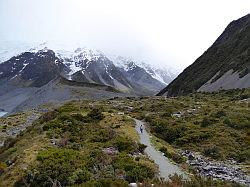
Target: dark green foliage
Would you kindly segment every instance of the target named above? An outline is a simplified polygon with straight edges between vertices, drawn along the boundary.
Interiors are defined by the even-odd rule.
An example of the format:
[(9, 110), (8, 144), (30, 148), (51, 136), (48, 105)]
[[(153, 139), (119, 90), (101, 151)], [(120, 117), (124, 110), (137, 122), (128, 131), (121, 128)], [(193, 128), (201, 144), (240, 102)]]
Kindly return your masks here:
[(175, 141), (179, 138), (180, 138), (184, 135), (186, 130), (185, 126), (181, 125), (169, 125), (161, 123), (157, 124), (152, 124), (152, 128), (153, 130), (156, 134), (160, 135), (160, 137), (170, 143), (176, 142)]
[(222, 110), (218, 110), (220, 111), (216, 112), (216, 114), (214, 115), (216, 118), (220, 118), (226, 116), (226, 112)]
[(143, 181), (149, 178), (150, 178), (154, 177), (154, 173), (151, 169), (146, 166), (139, 163), (134, 163), (136, 162), (132, 159), (134, 158), (129, 157), (124, 154), (121, 154), (117, 159), (116, 164), (115, 162), (114, 166), (116, 169), (121, 168), (123, 168), (126, 173), (126, 180), (129, 182), (139, 181)]
[[(140, 106), (142, 109), (134, 114), (136, 119), (139, 116), (144, 116), (145, 121), (149, 124), (151, 132), (159, 138), (165, 140), (173, 146), (178, 148), (197, 151), (219, 160), (231, 159), (244, 160), (243, 162), (249, 162), (246, 158), (246, 152), (249, 148), (250, 133), (248, 133), (250, 127), (249, 106), (250, 106), (247, 100), (241, 100), (249, 97), (250, 91), (249, 89), (236, 89), (210, 93), (198, 93), (187, 96), (182, 96), (174, 98), (152, 98), (141, 101), (130, 101), (135, 106)], [(181, 117), (163, 115), (167, 108), (175, 113), (179, 112)], [(154, 112), (152, 112), (151, 106), (154, 106)]]
[(79, 153), (81, 152), (70, 149), (60, 149), (52, 148), (45, 151), (39, 152), (37, 159), (40, 164), (32, 170), (30, 172), (26, 177), (25, 180), (33, 186), (52, 186), (53, 182), (57, 181), (63, 186), (71, 184), (80, 184), (86, 181), (90, 180), (91, 174), (87, 169), (85, 160), (84, 156)]
[(165, 156), (171, 159), (175, 162), (177, 163), (181, 163), (185, 162), (185, 158), (178, 154), (177, 153), (169, 152), (166, 147), (162, 147), (158, 150), (161, 151), (163, 153), (164, 153)]
[(117, 137), (113, 140), (115, 142), (113, 143), (114, 145), (118, 150), (118, 151), (123, 152), (132, 153), (136, 151), (137, 150), (136, 148), (136, 144), (126, 137), (119, 136)]
[(0, 162), (0, 175), (2, 175), (7, 168), (7, 164), (3, 162)]
[(3, 150), (13, 147), (17, 141), (17, 139), (15, 138), (10, 137), (6, 139), (3, 146), (0, 150), (0, 154), (2, 151)]
[[(152, 182), (155, 177), (155, 170), (145, 157), (133, 156), (145, 150), (145, 145), (139, 144), (125, 136), (123, 124), (132, 122), (117, 114), (116, 108), (106, 101), (95, 101), (94, 109), (89, 107), (91, 102), (83, 101), (82, 105), (73, 102), (61, 107), (47, 117), (41, 118), (32, 126), (27, 129), (26, 134), (22, 134), (13, 143), (10, 139), (10, 147), (2, 148), (0, 154), (0, 161), (5, 162), (9, 160), (13, 163), (21, 163), (20, 159), (16, 162), (15, 151), (20, 153), (20, 149), (28, 150), (27, 141), (23, 141), (19, 145), (19, 139), (24, 135), (29, 136), (33, 134), (35, 140), (39, 134), (47, 137), (43, 139), (46, 145), (39, 149), (36, 161), (31, 163), (25, 173), (21, 173), (18, 177), (25, 176), (14, 186), (50, 186), (54, 184), (65, 186), (127, 186), (128, 182)], [(131, 111), (121, 107), (119, 110), (135, 118), (146, 118), (150, 131), (156, 136), (166, 141), (172, 145), (171, 152), (165, 146), (160, 149), (168, 158), (179, 164), (186, 161), (173, 149), (178, 148), (185, 150), (198, 151), (204, 155), (218, 160), (233, 159), (246, 164), (250, 162), (249, 143), (250, 138), (249, 123), (249, 106), (246, 100), (241, 100), (250, 94), (248, 89), (243, 90), (233, 90), (207, 94), (199, 93), (188, 96), (168, 99), (156, 97), (139, 99), (135, 98), (117, 99), (117, 103), (121, 102), (121, 106), (129, 106), (139, 110)], [(215, 181), (195, 177), (185, 183), (176, 175), (172, 181), (163, 185), (170, 186), (197, 187), (202, 186), (206, 187), (215, 186), (238, 186), (227, 182)], [(1, 177), (12, 177), (12, 168), (18, 167), (19, 164), (8, 165)], [(116, 111), (111, 114), (101, 111), (110, 111), (110, 109)], [(179, 117), (171, 115), (178, 112), (182, 115)], [(157, 179), (154, 184), (162, 184)]]
[(250, 150), (248, 149), (249, 150), (245, 150), (241, 152), (237, 155), (237, 158), (236, 158), (238, 162), (249, 162), (250, 160)]
[(204, 117), (202, 121), (201, 122), (201, 127), (206, 127), (212, 124), (214, 122), (212, 120), (207, 117)]
[(104, 117), (101, 110), (97, 108), (92, 109), (88, 114), (87, 117), (88, 117), (92, 120), (102, 120)]
[(158, 150), (161, 151), (163, 153), (164, 153), (165, 156), (169, 158), (171, 158), (171, 154), (169, 153), (167, 148), (166, 147), (162, 147)]
[(245, 129), (249, 129), (250, 127), (250, 119), (243, 117), (244, 118), (240, 118), (240, 115), (238, 119), (230, 120), (229, 118), (225, 118), (223, 122), (223, 123), (229, 127), (236, 129), (240, 129), (238, 130)]
[(50, 111), (40, 117), (39, 120), (40, 123), (44, 123), (52, 120), (56, 118), (58, 114), (58, 111), (56, 110), (52, 110), (54, 111)]
[[(138, 144), (127, 137), (117, 133), (111, 126), (106, 125), (102, 125), (104, 117), (102, 110), (96, 108), (89, 111), (86, 116), (82, 115), (81, 110), (70, 103), (59, 108), (56, 116), (40, 119), (46, 119), (39, 122), (43, 125), (43, 130), (47, 131), (47, 138), (56, 139), (53, 148), (48, 148), (38, 153), (36, 164), (29, 168), (26, 174), (21, 180), (15, 184), (21, 186), (25, 184), (32, 186), (70, 186), (80, 184), (84, 186), (127, 186), (127, 181), (142, 181), (147, 178), (151, 179), (155, 176), (153, 169), (135, 159), (129, 155), (145, 150), (145, 145)], [(116, 150), (110, 153), (104, 151), (108, 148)]]
[(185, 163), (186, 159), (180, 155), (175, 153), (172, 153), (171, 155), (171, 159), (175, 162), (181, 164), (181, 163)]
[(221, 154), (218, 148), (219, 147), (213, 146), (212, 147), (208, 147), (203, 150), (203, 154), (206, 156), (216, 159), (219, 159), (221, 156)]
[(92, 180), (85, 183), (81, 185), (77, 186), (78, 187), (126, 187), (128, 186), (128, 182), (124, 181), (125, 180), (113, 179), (98, 179), (100, 180), (96, 179), (97, 180), (92, 179)]
[(85, 121), (85, 117), (81, 114), (79, 113), (75, 113), (71, 115), (72, 118), (78, 121)]
[(144, 150), (148, 147), (146, 145), (139, 143), (138, 146), (139, 146), (138, 150), (140, 153), (144, 153)]

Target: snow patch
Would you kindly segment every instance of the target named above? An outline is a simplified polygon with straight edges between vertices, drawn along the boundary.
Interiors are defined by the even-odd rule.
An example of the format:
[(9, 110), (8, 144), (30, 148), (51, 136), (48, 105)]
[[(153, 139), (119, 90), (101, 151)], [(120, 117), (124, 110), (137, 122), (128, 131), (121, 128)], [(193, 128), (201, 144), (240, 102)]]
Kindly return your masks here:
[[(177, 71), (172, 68), (168, 67), (157, 67), (153, 65), (145, 63), (146, 62), (139, 62), (135, 61), (131, 58), (127, 58), (119, 56), (112, 56), (111, 58), (115, 65), (126, 71), (130, 71), (137, 67), (139, 67), (143, 69), (155, 79), (159, 81), (164, 84), (167, 84), (177, 76)], [(168, 81), (166, 80), (168, 77)]]
[(11, 80), (17, 77), (18, 75), (17, 74), (10, 79)]
[(22, 69), (18, 72), (20, 73), (24, 70), (29, 63), (24, 63)]
[(70, 71), (68, 75), (71, 75), (79, 71), (82, 71), (83, 75), (85, 71), (88, 68), (92, 61), (96, 61), (105, 56), (104, 55), (101, 51), (84, 48), (78, 48), (75, 50), (71, 51), (61, 50), (57, 50), (56, 52), (56, 56), (60, 59), (62, 59), (64, 64), (69, 67), (71, 71)]

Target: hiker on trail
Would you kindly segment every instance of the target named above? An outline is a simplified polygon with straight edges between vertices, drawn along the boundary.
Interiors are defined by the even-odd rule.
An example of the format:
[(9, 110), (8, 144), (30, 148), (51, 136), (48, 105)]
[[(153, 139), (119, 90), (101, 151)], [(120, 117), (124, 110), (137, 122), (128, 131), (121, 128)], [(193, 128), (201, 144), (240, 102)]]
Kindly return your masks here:
[(143, 133), (143, 126), (141, 124), (140, 128), (140, 132)]

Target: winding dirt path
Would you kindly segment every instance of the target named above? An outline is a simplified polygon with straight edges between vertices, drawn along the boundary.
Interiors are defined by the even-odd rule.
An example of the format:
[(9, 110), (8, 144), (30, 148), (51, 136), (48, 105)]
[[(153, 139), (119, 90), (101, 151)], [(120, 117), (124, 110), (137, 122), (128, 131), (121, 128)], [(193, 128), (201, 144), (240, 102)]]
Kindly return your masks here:
[[(158, 165), (159, 169), (159, 176), (165, 180), (167, 180), (169, 179), (169, 175), (177, 174), (183, 176), (184, 179), (188, 179), (187, 175), (177, 166), (170, 162), (170, 160), (164, 156), (163, 156), (161, 152), (157, 151), (153, 145), (151, 144), (150, 137), (146, 130), (143, 122), (135, 119), (136, 125), (136, 130), (140, 137), (140, 142), (148, 147), (145, 149), (145, 153)], [(143, 131), (143, 133), (141, 133), (140, 128), (141, 124), (142, 125)]]

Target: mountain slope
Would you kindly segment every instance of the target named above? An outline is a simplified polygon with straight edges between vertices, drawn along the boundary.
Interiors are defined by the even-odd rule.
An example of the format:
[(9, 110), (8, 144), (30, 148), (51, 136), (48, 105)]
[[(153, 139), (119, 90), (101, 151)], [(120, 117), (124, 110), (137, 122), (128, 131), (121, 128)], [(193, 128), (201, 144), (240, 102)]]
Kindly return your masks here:
[[(62, 50), (57, 52), (58, 56), (63, 62), (71, 71), (68, 78), (76, 81), (87, 82), (91, 82), (108, 85), (112, 86), (122, 91), (129, 93), (135, 93), (139, 95), (151, 95), (157, 92), (163, 88), (167, 83), (161, 80), (172, 79), (168, 77), (168, 73), (162, 70), (161, 74), (164, 78), (157, 74), (157, 76), (151, 68), (149, 73), (149, 65), (145, 66), (140, 66), (133, 61), (132, 60), (121, 57), (118, 58), (108, 57), (100, 51), (87, 49), (88, 48), (79, 48), (73, 52), (65, 51)], [(157, 78), (160, 77), (160, 79)]]
[(168, 84), (177, 76), (178, 72), (172, 68), (170, 67), (166, 67), (162, 66), (160, 67), (156, 65), (148, 64), (147, 64), (143, 62), (138, 62), (134, 60), (129, 58), (126, 58), (119, 56), (115, 57), (112, 57), (112, 61), (113, 61), (115, 65), (126, 72), (133, 70), (135, 68), (138, 70), (142, 69), (146, 72), (145, 73), (149, 74), (152, 78), (157, 80), (163, 84), (167, 85)]
[(51, 81), (47, 84), (37, 89), (25, 100), (17, 106), (16, 106), (12, 112), (16, 112), (23, 111), (27, 110), (31, 108), (35, 108), (45, 104), (50, 104), (54, 105), (64, 103), (71, 100), (89, 100), (93, 99), (95, 100), (106, 99), (116, 97), (123, 97), (128, 96), (111, 87), (104, 85), (97, 84), (91, 83), (82, 83), (68, 80), (62, 77), (57, 77)]
[(70, 71), (55, 54), (52, 50), (44, 49), (37, 52), (25, 52), (17, 56), (15, 56), (5, 62), (0, 64), (0, 80), (5, 80), (5, 82), (10, 83), (19, 87), (21, 86), (28, 87), (40, 87), (46, 84), (60, 74), (65, 74)]
[[(6, 48), (1, 52), (0, 48), (0, 56), (3, 55), (1, 59), (5, 59), (9, 56), (7, 55), (16, 54), (8, 60), (0, 63), (0, 81), (8, 84), (8, 87), (16, 86), (19, 87), (39, 87), (43, 86), (58, 76), (63, 76), (68, 79), (80, 82), (84, 82), (101, 84), (111, 86), (124, 92), (140, 95), (152, 95), (158, 92), (168, 84), (174, 74), (164, 69), (154, 68), (147, 64), (140, 64), (130, 60), (129, 61), (124, 58), (122, 62), (118, 65), (112, 58), (108, 57), (100, 51), (84, 48), (78, 48), (74, 51), (55, 48), (51, 49), (47, 43), (44, 43), (29, 49), (24, 45), (24, 52), (20, 54), (21, 48), (10, 53)], [(16, 49), (12, 47), (11, 49)]]
[(250, 14), (230, 23), (219, 37), (210, 48), (191, 65), (187, 68), (172, 82), (164, 89), (156, 95), (163, 95), (172, 96), (183, 95), (197, 91), (215, 91), (223, 89), (245, 88), (250, 87), (250, 74), (249, 76), (250, 68)]
[(0, 94), (0, 108), (5, 110), (6, 112), (13, 113), (28, 110), (32, 108), (36, 108), (42, 105), (49, 105), (47, 104), (55, 105), (63, 103), (72, 100), (84, 99), (87, 100), (92, 99), (97, 100), (110, 98), (117, 97), (124, 97), (128, 95), (122, 93), (112, 87), (93, 83), (87, 83), (79, 82), (68, 80), (62, 77), (57, 77), (48, 83), (41, 87), (30, 87), (14, 88), (4, 93)]
[[(154, 78), (144, 69), (138, 66), (127, 71), (117, 66), (107, 57), (102, 52), (79, 48), (73, 52), (65, 51), (53, 51), (41, 45), (41, 48), (29, 50), (13, 57), (6, 61), (0, 64), (0, 108), (8, 112), (22, 111), (31, 108), (36, 107), (42, 104), (53, 103), (59, 103), (74, 99), (97, 99), (114, 97), (119, 96), (150, 95), (154, 94), (166, 85)], [(60, 77), (60, 81), (58, 83), (58, 77)], [(121, 94), (121, 92), (126, 94)]]

